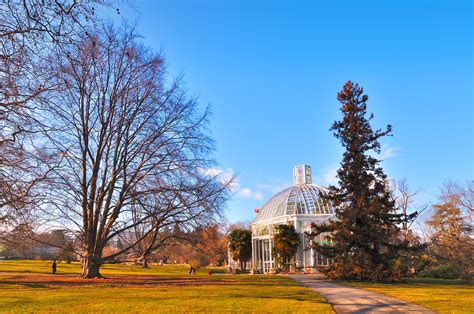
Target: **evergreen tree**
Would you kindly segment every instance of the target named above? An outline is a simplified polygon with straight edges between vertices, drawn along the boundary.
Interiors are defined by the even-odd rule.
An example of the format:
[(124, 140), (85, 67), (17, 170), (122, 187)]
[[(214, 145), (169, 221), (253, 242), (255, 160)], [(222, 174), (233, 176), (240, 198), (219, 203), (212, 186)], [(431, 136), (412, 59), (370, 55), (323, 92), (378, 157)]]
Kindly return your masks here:
[(367, 104), (368, 96), (363, 94), (363, 89), (349, 80), (338, 94), (337, 98), (342, 105), (341, 109), (343, 116), (342, 120), (334, 122), (331, 129), (335, 137), (339, 139), (345, 150), (340, 168), (337, 173), (338, 179), (338, 186), (330, 186), (327, 198), (334, 206), (337, 219), (321, 226), (313, 226), (313, 236), (330, 231), (333, 243), (329, 245), (315, 244), (316, 249), (321, 255), (334, 259), (327, 273), (330, 278), (339, 279), (378, 281), (394, 281), (399, 280), (400, 276), (396, 269), (395, 263), (402, 245), (399, 235), (399, 226), (404, 220), (414, 218), (395, 213), (395, 205), (391, 197), (386, 176), (377, 159), (371, 153), (380, 153), (380, 138), (391, 135), (392, 128), (389, 124), (385, 130), (373, 130), (370, 124), (373, 114), (367, 117)]
[(229, 249), (231, 250), (233, 259), (239, 262), (241, 271), (244, 271), (246, 267), (245, 268), (245, 263), (251, 259), (252, 251), (252, 245), (251, 240), (252, 236), (251, 231), (244, 229), (235, 229), (230, 233), (228, 237), (229, 243)]
[(298, 246), (300, 242), (300, 238), (293, 225), (277, 225), (275, 228), (275, 234), (274, 238), (275, 246), (275, 252), (277, 253), (280, 263), (284, 264), (287, 271), (289, 270), (289, 261), (293, 258), (297, 251)]

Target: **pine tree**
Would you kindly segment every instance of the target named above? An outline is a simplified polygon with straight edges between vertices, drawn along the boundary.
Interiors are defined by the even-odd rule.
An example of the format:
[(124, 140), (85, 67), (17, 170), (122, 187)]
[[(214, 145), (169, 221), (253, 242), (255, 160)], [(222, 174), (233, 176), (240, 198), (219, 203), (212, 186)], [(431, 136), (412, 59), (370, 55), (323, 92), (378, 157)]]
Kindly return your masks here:
[(391, 197), (386, 176), (379, 164), (379, 160), (373, 156), (373, 152), (380, 153), (380, 138), (391, 135), (392, 128), (389, 124), (385, 130), (373, 130), (370, 124), (373, 114), (367, 118), (367, 104), (368, 96), (363, 94), (363, 88), (349, 80), (338, 94), (337, 98), (342, 105), (341, 109), (343, 116), (342, 120), (334, 122), (331, 129), (335, 137), (339, 139), (345, 150), (340, 168), (337, 173), (339, 187), (331, 186), (327, 198), (334, 206), (337, 219), (321, 226), (313, 226), (314, 230), (312, 236), (325, 232), (330, 232), (332, 237), (332, 245), (314, 244), (317, 251), (325, 256), (334, 259), (327, 273), (330, 278), (338, 279), (378, 281), (398, 281), (400, 277), (396, 270), (395, 263), (402, 245), (399, 235), (399, 224), (408, 217), (396, 213), (395, 205)]

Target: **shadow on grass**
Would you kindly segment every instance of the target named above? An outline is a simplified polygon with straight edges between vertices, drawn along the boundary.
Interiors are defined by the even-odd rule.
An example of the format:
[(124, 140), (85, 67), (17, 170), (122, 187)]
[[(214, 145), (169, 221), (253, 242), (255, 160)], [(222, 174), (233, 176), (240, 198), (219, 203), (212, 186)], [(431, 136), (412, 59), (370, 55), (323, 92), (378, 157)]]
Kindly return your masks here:
[[(6, 270), (4, 269), (0, 271), (0, 275), (4, 273), (8, 273), (25, 274), (36, 274), (47, 275), (52, 273), (50, 272), (41, 271), (25, 270)], [(62, 271), (57, 273), (63, 275), (80, 275), (80, 271), (76, 272), (72, 272)]]
[(172, 286), (182, 287), (203, 286), (242, 286), (255, 287), (262, 289), (278, 286), (283, 287), (294, 287), (298, 285), (289, 280), (278, 278), (245, 278), (234, 276), (184, 277), (134, 276), (120, 275), (110, 276), (99, 279), (83, 279), (76, 276), (53, 275), (49, 274), (43, 274), (38, 276), (32, 275), (23, 275), (8, 276), (0, 279), (0, 286), (11, 285), (23, 285), (30, 288), (55, 287), (53, 286), (64, 287), (71, 287), (78, 286), (83, 287), (87, 286), (94, 287), (118, 287), (122, 286), (133, 287), (141, 287), (145, 288)]
[(45, 284), (35, 283), (23, 283), (21, 284), (29, 288), (48, 288)]
[(459, 279), (447, 279), (429, 278), (415, 277), (413, 278), (406, 278), (404, 282), (401, 284), (422, 285), (460, 285), (473, 286), (473, 284)]
[(444, 279), (430, 278), (415, 277), (411, 278), (405, 278), (399, 282), (387, 283), (379, 282), (353, 281), (340, 281), (336, 280), (332, 281), (327, 279), (326, 281), (344, 285), (347, 285), (355, 287), (362, 287), (366, 286), (377, 287), (416, 287), (455, 286), (473, 286), (473, 284), (459, 279)]

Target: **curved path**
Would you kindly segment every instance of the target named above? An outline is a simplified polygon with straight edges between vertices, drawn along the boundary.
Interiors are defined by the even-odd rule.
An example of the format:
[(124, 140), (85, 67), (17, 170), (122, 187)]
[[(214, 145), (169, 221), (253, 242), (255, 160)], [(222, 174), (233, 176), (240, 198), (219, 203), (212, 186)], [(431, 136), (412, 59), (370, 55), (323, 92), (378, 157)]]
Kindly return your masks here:
[(310, 288), (319, 294), (325, 297), (332, 306), (336, 313), (377, 313), (381, 312), (398, 313), (435, 313), (435, 312), (414, 304), (403, 301), (377, 293), (356, 288), (341, 285), (326, 281), (322, 275), (289, 275), (288, 277), (296, 281), (306, 287)]

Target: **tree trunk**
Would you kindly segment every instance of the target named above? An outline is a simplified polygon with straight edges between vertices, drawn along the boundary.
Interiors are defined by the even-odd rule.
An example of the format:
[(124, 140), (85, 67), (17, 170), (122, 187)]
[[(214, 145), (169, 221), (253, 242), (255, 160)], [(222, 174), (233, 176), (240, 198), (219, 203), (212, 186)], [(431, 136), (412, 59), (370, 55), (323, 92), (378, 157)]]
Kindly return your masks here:
[(149, 268), (148, 260), (145, 256), (145, 258), (143, 258), (143, 263), (142, 267), (145, 268)]
[(86, 256), (83, 261), (82, 264), (82, 273), (81, 277), (86, 279), (93, 278), (103, 278), (103, 277), (100, 273), (100, 266), (99, 259), (91, 256)]

